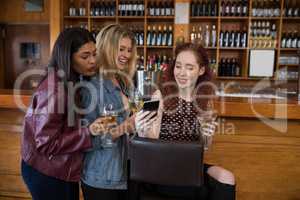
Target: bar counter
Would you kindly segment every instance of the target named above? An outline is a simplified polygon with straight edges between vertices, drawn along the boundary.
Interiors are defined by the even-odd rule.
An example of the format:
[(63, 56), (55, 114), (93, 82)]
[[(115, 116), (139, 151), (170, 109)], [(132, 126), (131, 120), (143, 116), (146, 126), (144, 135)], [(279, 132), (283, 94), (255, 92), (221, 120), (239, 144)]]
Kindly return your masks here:
[[(300, 139), (299, 132), (300, 126), (299, 119), (300, 115), (298, 101), (291, 99), (287, 101), (280, 99), (272, 99), (225, 97), (218, 97), (215, 102), (215, 106), (219, 112), (220, 118), (218, 129), (214, 138), (213, 145), (209, 151), (205, 153), (205, 162), (211, 164), (222, 166), (231, 171), (235, 174), (237, 185), (237, 190), (236, 199), (241, 200), (251, 200), (256, 199), (261, 200), (270, 199), (274, 200), (299, 199), (300, 188), (299, 184), (300, 180), (300, 166), (296, 163), (300, 163)], [(22, 132), (22, 124), (25, 112), (18, 110), (14, 101), (13, 92), (8, 90), (2, 90), (0, 96), (0, 199), (8, 199), (31, 200), (30, 196), (22, 180), (20, 173), (20, 140)], [(18, 97), (22, 100), (25, 105), (29, 105), (32, 93), (29, 91), (22, 91)], [(258, 118), (264, 116), (270, 120), (264, 121)], [(285, 112), (291, 120), (284, 120)], [(275, 116), (282, 119), (269, 119)], [(287, 112), (283, 110), (287, 107)]]
[[(224, 117), (231, 117), (254, 118), (265, 118), (288, 119), (293, 119), (297, 120), (300, 119), (300, 107), (299, 102), (296, 97), (290, 97), (286, 99), (277, 98), (261, 98), (233, 97), (229, 97), (219, 96), (215, 98), (214, 103), (215, 108), (218, 112), (218, 115)], [(20, 101), (21, 105), (28, 106), (30, 103), (32, 91), (25, 90), (15, 91), (15, 96), (13, 90), (5, 90), (1, 89), (0, 92), (0, 108), (18, 108), (16, 101)]]

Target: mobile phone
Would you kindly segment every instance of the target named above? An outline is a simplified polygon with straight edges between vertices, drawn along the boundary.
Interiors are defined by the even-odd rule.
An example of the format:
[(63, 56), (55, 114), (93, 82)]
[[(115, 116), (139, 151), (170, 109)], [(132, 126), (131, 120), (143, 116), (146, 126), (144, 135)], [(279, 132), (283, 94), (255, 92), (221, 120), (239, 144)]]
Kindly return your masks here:
[(151, 101), (144, 101), (143, 108), (141, 108), (145, 111), (157, 111), (159, 107), (159, 101), (157, 100), (153, 100)]

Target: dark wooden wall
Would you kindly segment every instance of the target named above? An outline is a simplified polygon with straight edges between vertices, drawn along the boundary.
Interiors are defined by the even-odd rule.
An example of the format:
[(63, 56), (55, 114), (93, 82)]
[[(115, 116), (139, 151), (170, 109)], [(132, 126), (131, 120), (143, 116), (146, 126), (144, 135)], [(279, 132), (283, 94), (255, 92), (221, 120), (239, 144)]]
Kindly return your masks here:
[(3, 89), (4, 87), (4, 72), (5, 74), (4, 65), (4, 39), (2, 34), (4, 30), (4, 25), (1, 25), (0, 23), (0, 89)]
[[(45, 25), (35, 24), (27, 25), (7, 25), (5, 44), (5, 88), (9, 88), (9, 89), (13, 88), (15, 80), (20, 74), (26, 70), (36, 68), (45, 68), (48, 62), (49, 58), (49, 26)], [(30, 67), (27, 64), (25, 60), (20, 58), (20, 44), (26, 42), (33, 42), (41, 44), (41, 58), (37, 65)], [(29, 82), (25, 82), (22, 89), (30, 89)]]
[(17, 24), (26, 23), (49, 23), (49, 1), (51, 0), (44, 0), (44, 10), (41, 12), (25, 12), (24, 9), (24, 0), (1, 0), (0, 13), (0, 22), (4, 22), (9, 24), (14, 23), (19, 23)]

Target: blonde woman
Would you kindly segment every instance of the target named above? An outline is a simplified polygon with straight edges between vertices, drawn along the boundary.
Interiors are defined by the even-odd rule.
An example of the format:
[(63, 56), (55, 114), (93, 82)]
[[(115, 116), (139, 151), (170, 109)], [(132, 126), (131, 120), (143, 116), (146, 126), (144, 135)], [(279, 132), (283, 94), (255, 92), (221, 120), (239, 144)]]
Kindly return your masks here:
[(97, 88), (97, 94), (92, 94), (88, 92), (83, 93), (83, 101), (87, 107), (92, 103), (96, 103), (96, 108), (84, 117), (90, 122), (102, 115), (108, 110), (116, 115), (116, 123), (113, 127), (109, 124), (100, 121), (101, 127), (95, 127), (98, 132), (102, 132), (102, 136), (93, 137), (93, 148), (85, 154), (84, 165), (82, 176), (82, 185), (83, 195), (85, 200), (106, 199), (112, 200), (117, 199), (123, 199), (127, 188), (127, 176), (126, 133), (132, 132), (134, 127), (134, 116), (130, 117), (127, 111), (128, 101), (128, 92), (131, 85), (132, 77), (135, 71), (136, 51), (136, 45), (133, 33), (123, 26), (116, 24), (112, 24), (104, 27), (97, 36), (96, 41), (97, 53), (96, 62), (100, 69), (99, 76), (90, 81)]

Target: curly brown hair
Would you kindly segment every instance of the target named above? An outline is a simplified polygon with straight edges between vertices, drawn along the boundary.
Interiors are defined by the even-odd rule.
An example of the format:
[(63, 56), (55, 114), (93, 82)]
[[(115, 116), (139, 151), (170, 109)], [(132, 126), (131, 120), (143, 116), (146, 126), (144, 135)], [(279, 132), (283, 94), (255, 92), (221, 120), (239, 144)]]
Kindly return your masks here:
[(160, 87), (164, 100), (164, 106), (166, 110), (173, 110), (177, 106), (178, 88), (174, 75), (175, 62), (179, 53), (186, 51), (189, 51), (193, 53), (200, 67), (204, 67), (205, 71), (203, 75), (199, 76), (197, 80), (196, 85), (193, 96), (193, 100), (196, 106), (200, 108), (200, 112), (208, 109), (208, 104), (212, 99), (214, 92), (212, 84), (213, 78), (212, 72), (208, 66), (209, 62), (207, 53), (205, 49), (201, 45), (192, 43), (183, 43), (175, 47), (175, 57), (171, 66), (164, 72), (162, 85), (161, 83)]

